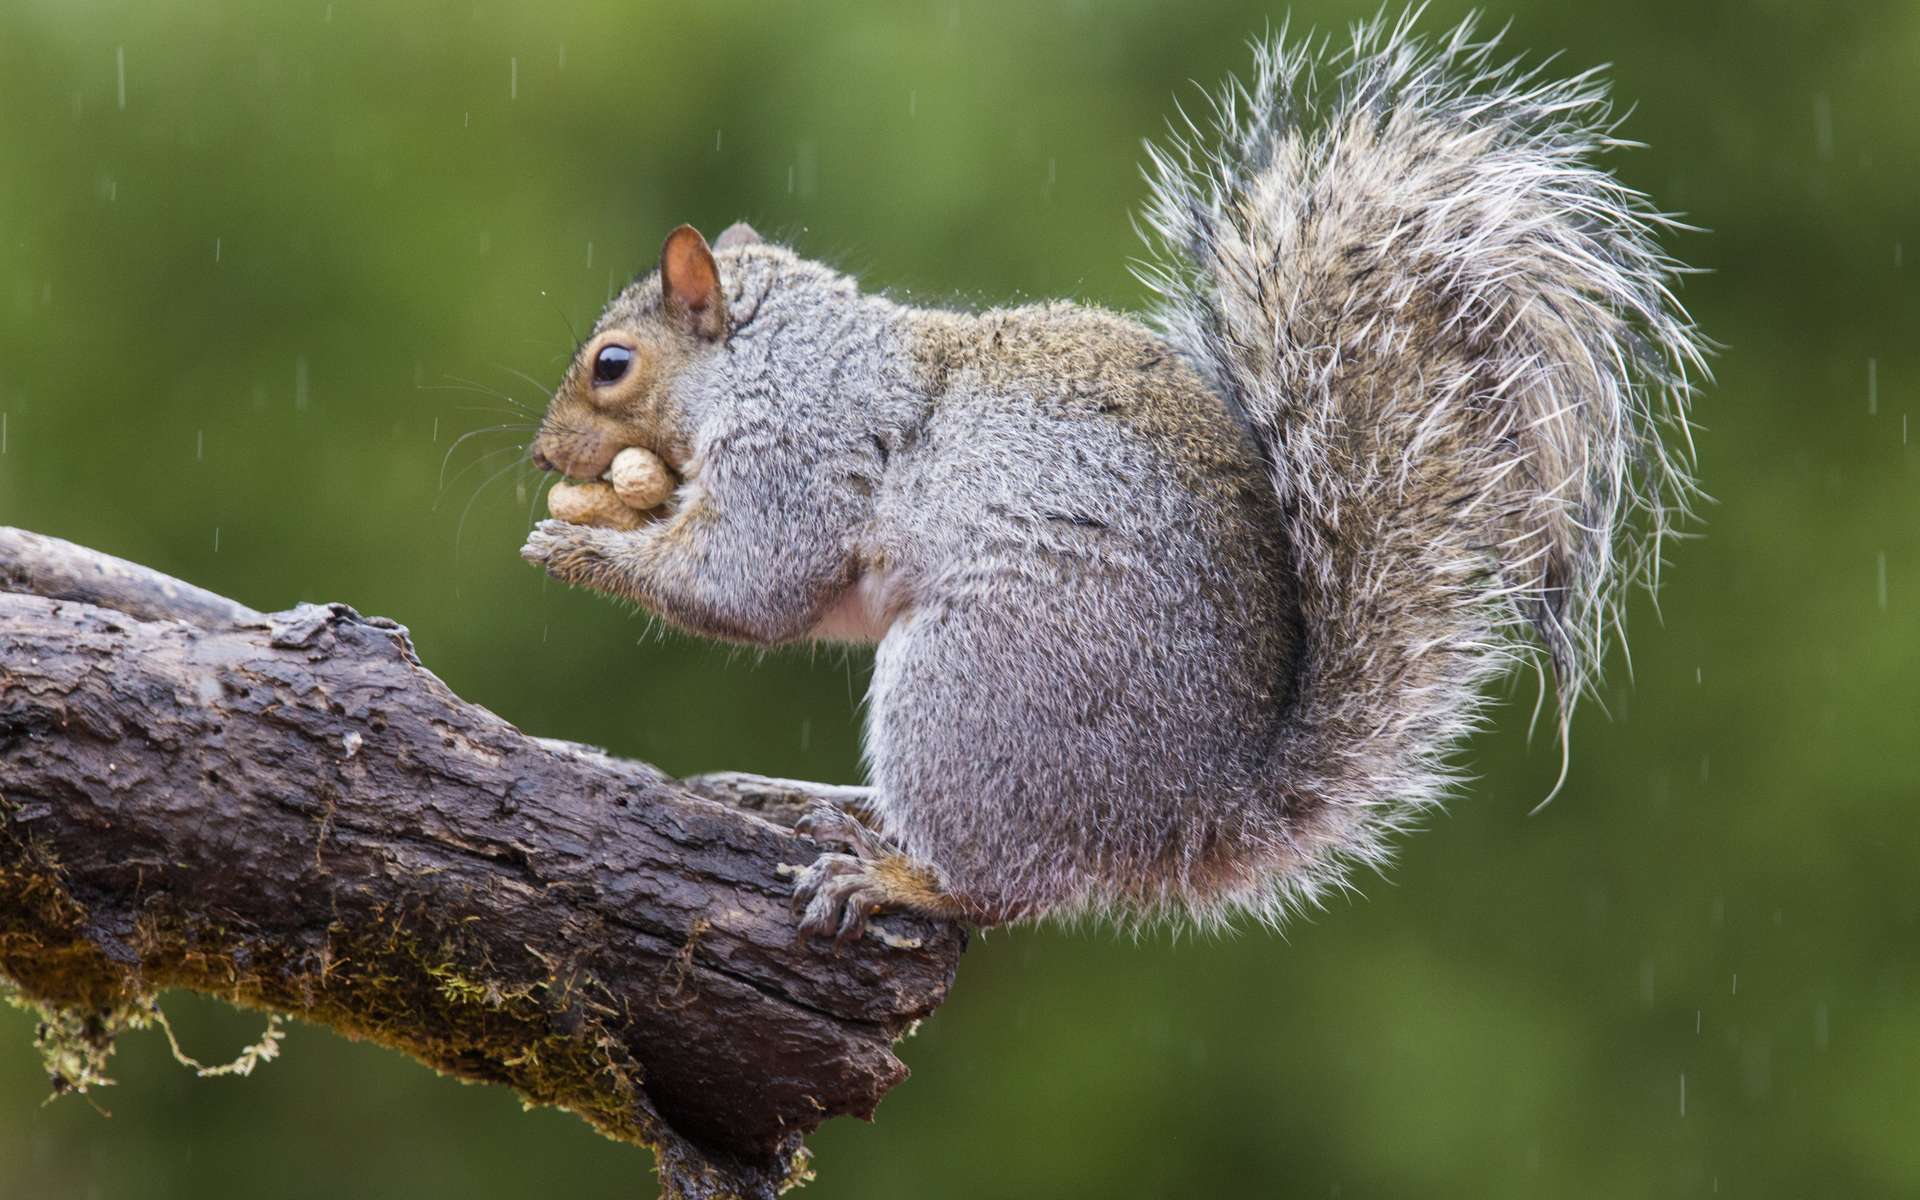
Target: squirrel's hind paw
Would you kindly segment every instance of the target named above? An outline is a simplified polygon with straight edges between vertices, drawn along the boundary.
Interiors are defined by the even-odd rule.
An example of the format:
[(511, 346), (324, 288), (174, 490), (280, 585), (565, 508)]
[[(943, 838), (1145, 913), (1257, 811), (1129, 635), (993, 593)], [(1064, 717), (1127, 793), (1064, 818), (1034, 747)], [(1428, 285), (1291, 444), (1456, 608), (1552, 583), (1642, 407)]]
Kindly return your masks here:
[(849, 854), (829, 853), (822, 855), (796, 879), (792, 903), (793, 911), (800, 916), (798, 931), (800, 938), (831, 936), (836, 950), (864, 934), (869, 918), (882, 907), (885, 899), (883, 884), (871, 870), (872, 863)]
[[(844, 853), (824, 853), (810, 866), (796, 871), (792, 906), (799, 919), (798, 934), (800, 938), (831, 937), (836, 950), (868, 931), (870, 918), (883, 911), (898, 911), (953, 920), (961, 916), (955, 899), (941, 891), (931, 869), (894, 852), (873, 859)], [(886, 945), (903, 949), (917, 948), (919, 940), (898, 937), (876, 927), (873, 931)]]

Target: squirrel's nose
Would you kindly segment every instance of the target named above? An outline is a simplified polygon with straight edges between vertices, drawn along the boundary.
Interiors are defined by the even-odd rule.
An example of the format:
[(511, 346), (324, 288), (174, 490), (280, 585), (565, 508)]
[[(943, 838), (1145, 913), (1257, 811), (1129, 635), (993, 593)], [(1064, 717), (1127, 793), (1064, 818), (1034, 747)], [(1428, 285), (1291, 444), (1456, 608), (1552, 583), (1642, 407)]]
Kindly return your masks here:
[(552, 461), (538, 448), (533, 448), (530, 455), (532, 464), (538, 469), (544, 471), (552, 471), (556, 469)]

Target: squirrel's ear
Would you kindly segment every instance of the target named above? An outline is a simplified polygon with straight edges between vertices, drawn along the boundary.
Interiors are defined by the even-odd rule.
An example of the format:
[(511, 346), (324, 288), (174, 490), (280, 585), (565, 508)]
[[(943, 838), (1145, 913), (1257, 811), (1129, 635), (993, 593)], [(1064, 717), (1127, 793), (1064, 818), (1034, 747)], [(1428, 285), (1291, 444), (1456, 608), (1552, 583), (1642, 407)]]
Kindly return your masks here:
[(747, 222), (736, 222), (721, 233), (712, 245), (715, 250), (720, 251), (758, 244), (765, 240)]
[(708, 244), (700, 233), (690, 225), (681, 225), (670, 233), (663, 244), (660, 259), (660, 273), (665, 307), (669, 315), (688, 332), (710, 341), (717, 341), (724, 336), (727, 323), (725, 305), (717, 267)]

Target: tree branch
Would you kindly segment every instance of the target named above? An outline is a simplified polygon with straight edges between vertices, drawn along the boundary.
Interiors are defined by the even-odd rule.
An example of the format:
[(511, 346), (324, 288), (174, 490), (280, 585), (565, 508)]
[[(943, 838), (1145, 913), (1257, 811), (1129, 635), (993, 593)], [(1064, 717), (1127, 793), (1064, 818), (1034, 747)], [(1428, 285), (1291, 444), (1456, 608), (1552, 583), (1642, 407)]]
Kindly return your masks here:
[(835, 1114), (866, 1115), (906, 1072), (891, 1044), (944, 1000), (965, 940), (959, 929), (902, 918), (838, 956), (796, 942), (780, 865), (810, 862), (819, 848), (785, 828), (797, 806), (772, 783), (719, 775), (679, 784), (648, 765), (529, 735), (458, 697), (417, 661), (404, 627), (333, 604), (264, 615), (215, 594), (57, 540), (0, 527), (0, 973), (49, 1013), (56, 1088), (83, 1084), (119, 1028), (149, 1019), (152, 993), (177, 986), (318, 1023), (401, 1050), (446, 1073), (514, 1086), (529, 1102), (567, 1107), (613, 1138), (653, 1146), (669, 1194), (770, 1196), (805, 1174), (804, 1135)]

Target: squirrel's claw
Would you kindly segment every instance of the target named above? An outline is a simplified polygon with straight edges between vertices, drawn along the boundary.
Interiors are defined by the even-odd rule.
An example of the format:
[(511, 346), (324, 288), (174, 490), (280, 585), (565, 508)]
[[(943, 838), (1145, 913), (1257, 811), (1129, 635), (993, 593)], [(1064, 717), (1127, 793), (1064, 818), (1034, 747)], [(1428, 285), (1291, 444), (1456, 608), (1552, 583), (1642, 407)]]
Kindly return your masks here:
[(880, 858), (887, 850), (872, 830), (841, 807), (824, 800), (813, 800), (793, 825), (794, 832), (818, 843), (829, 850), (863, 859)]

